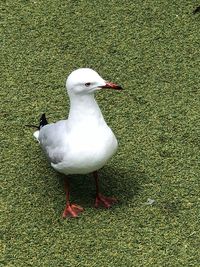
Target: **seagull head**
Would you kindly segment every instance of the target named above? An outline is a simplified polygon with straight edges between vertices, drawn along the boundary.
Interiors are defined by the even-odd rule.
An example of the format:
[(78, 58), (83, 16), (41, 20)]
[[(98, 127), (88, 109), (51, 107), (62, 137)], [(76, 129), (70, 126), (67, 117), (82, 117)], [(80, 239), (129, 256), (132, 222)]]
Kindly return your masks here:
[(69, 95), (74, 94), (81, 94), (81, 95), (94, 93), (95, 91), (108, 88), (116, 90), (120, 90), (123, 88), (122, 87), (114, 83), (106, 81), (95, 71), (89, 68), (81, 68), (72, 72), (68, 77), (66, 83), (66, 85)]

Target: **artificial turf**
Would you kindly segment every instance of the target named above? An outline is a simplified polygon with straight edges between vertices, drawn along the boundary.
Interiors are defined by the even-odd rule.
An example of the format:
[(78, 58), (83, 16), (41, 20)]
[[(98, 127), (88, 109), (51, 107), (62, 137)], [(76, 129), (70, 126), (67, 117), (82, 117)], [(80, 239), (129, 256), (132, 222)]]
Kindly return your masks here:
[[(1, 158), (2, 204), (1, 226), (2, 230), (2, 266), (119, 266), (152, 267), (161, 266), (192, 266), (196, 267), (200, 265), (200, 237), (199, 233), (200, 209), (199, 181), (200, 177), (200, 95), (199, 84), (200, 58), (199, 53), (200, 45), (200, 13), (193, 14), (193, 10), (199, 5), (198, 1), (152, 1), (104, 1), (72, 1), (8, 0), (2, 1), (1, 18), (1, 46), (2, 50), (1, 71), (1, 142), (2, 154)], [(90, 67), (96, 70), (106, 79), (120, 84), (126, 89), (122, 92), (98, 92), (97, 99), (107, 122), (115, 132), (119, 142), (119, 149), (116, 155), (101, 171), (101, 190), (107, 195), (115, 195), (120, 203), (110, 210), (97, 210), (93, 208), (94, 196), (94, 184), (90, 175), (71, 177), (72, 200), (85, 207), (85, 212), (77, 219), (63, 220), (61, 216), (65, 203), (65, 198), (62, 179), (49, 165), (39, 147), (32, 137), (32, 129), (26, 128), (25, 124), (37, 124), (41, 113), (46, 112), (48, 119), (52, 122), (66, 117), (69, 109), (69, 104), (65, 90), (65, 78), (70, 72), (79, 67)], [(153, 205), (148, 205), (147, 198), (154, 199)]]

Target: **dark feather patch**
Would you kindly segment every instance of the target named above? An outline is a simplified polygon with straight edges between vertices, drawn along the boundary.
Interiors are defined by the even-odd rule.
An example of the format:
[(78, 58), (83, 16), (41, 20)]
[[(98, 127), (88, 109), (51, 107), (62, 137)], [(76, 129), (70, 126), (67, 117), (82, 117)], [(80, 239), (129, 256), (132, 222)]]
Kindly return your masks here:
[(46, 125), (48, 124), (48, 122), (46, 118), (45, 113), (43, 113), (40, 119), (39, 129), (40, 129)]
[(40, 121), (39, 126), (33, 125), (32, 124), (24, 125), (27, 127), (35, 128), (39, 130), (44, 126), (48, 124), (48, 122), (46, 118), (45, 114), (44, 112), (40, 118)]

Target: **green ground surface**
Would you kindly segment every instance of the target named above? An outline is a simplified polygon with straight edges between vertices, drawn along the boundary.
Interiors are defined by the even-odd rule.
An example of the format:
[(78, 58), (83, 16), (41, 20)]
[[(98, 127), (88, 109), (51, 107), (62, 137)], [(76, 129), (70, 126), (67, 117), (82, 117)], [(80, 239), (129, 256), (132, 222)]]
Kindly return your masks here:
[[(200, 258), (200, 237), (199, 233), (200, 209), (199, 201), (200, 157), (200, 74), (200, 14), (193, 15), (192, 11), (199, 5), (198, 1), (113, 1), (98, 0), (94, 1), (38, 1), (9, 1), (2, 1), (1, 17), (1, 46), (2, 50), (1, 71), (1, 145), (3, 152), (1, 159), (1, 174), (3, 187), (1, 224), (2, 232), (2, 266), (107, 266), (159, 266), (199, 266)], [(93, 209), (94, 195), (94, 183), (91, 176), (74, 176), (72, 180), (72, 200), (83, 206), (86, 211), (76, 220), (63, 220), (61, 216), (65, 203), (65, 198), (62, 179), (49, 165), (37, 144), (32, 137), (32, 130), (23, 126), (28, 123), (37, 123), (42, 112), (46, 112), (48, 119), (52, 122), (67, 116), (69, 105), (65, 90), (65, 77), (77, 67), (90, 67), (98, 71), (105, 79), (119, 83), (126, 89), (122, 92), (103, 91), (98, 93), (97, 99), (107, 122), (114, 131), (119, 141), (119, 149), (117, 154), (101, 171), (101, 189), (105, 194), (117, 196), (120, 201), (112, 210), (97, 210)], [(148, 198), (155, 199), (153, 205), (146, 204)]]

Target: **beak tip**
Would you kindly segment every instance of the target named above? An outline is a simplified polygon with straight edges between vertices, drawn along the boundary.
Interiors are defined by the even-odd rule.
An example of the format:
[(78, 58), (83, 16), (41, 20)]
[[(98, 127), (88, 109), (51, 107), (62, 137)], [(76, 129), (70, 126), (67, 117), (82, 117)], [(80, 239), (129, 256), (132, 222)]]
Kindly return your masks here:
[(110, 82), (106, 82), (105, 86), (101, 87), (104, 88), (108, 88), (116, 90), (123, 90), (123, 89), (120, 85)]

